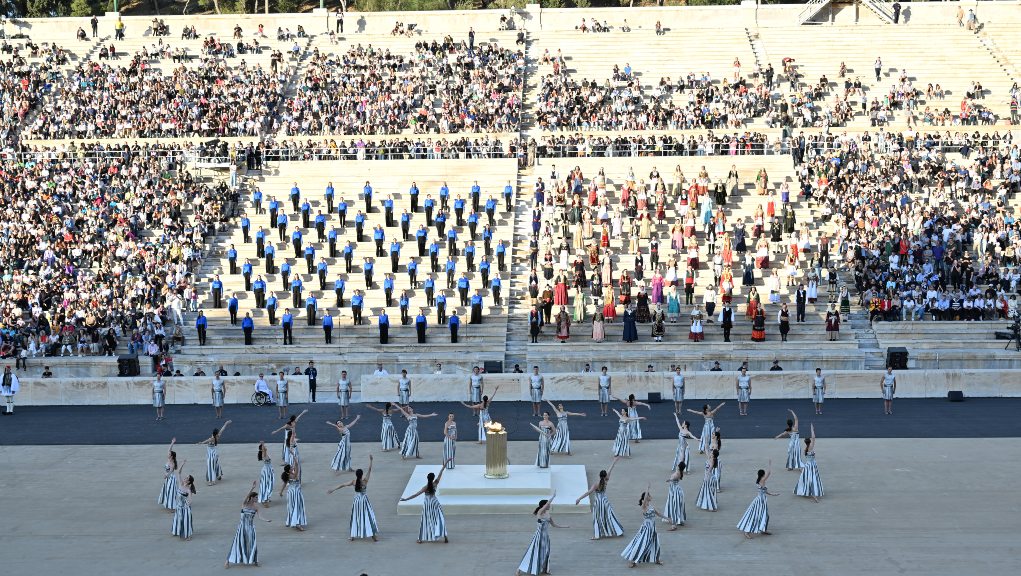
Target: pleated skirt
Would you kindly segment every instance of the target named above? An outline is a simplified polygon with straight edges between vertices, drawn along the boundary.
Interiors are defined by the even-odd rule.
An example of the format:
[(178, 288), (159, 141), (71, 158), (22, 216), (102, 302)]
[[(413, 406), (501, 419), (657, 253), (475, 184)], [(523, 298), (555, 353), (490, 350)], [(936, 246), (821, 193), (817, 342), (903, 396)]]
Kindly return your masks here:
[(596, 538), (617, 537), (622, 536), (624, 532), (622, 527), (615, 515), (611, 505), (605, 492), (596, 491), (592, 493), (592, 509), (594, 536)]
[(304, 500), (300, 482), (294, 481), (289, 481), (286, 492), (287, 500), (287, 513), (285, 525), (289, 527), (303, 527), (307, 525), (307, 521)]
[(362, 492), (356, 492), (353, 500), (350, 524), (350, 538), (370, 538), (376, 535), (378, 532), (375, 515), (366, 493)]
[(422, 513), (419, 536), (419, 540), (425, 542), (439, 541), (447, 536), (447, 532), (445, 524), (445, 519), (441, 505), (435, 495), (425, 494), (424, 496)]

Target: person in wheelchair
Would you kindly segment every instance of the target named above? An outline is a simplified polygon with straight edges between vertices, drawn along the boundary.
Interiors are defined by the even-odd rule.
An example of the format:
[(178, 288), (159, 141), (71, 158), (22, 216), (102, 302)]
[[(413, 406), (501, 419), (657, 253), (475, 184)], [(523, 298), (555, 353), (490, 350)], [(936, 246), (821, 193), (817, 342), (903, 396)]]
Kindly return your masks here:
[(264, 378), (264, 373), (260, 373), (258, 378), (255, 383), (255, 393), (257, 394), (261, 392), (267, 395), (270, 403), (275, 403), (273, 392), (271, 388), (268, 385)]

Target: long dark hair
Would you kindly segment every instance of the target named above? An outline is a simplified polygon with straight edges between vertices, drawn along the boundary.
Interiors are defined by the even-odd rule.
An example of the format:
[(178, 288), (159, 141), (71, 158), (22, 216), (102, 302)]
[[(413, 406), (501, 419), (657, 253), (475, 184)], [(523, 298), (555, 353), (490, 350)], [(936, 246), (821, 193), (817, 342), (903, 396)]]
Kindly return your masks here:
[(386, 402), (384, 406), (384, 415), (389, 415), (391, 410), (392, 406), (391, 402)]
[(713, 432), (713, 436), (715, 439), (717, 444), (717, 448), (716, 452), (718, 452), (718, 449), (722, 447), (722, 443), (721, 432), (719, 428), (718, 428)]
[(430, 495), (435, 494), (435, 485), (434, 487), (435, 474), (431, 472), (427, 474), (427, 481), (425, 491), (425, 493)]
[(533, 511), (533, 515), (536, 515), (541, 509), (545, 507), (548, 502), (548, 500), (547, 499), (543, 499), (539, 501), (538, 505)]
[(794, 430), (793, 429), (794, 423), (792, 419), (787, 419), (786, 422), (787, 424), (786, 431), (790, 432)]
[(709, 406), (708, 404), (704, 404), (702, 410), (703, 415), (708, 414), (709, 410)]
[(289, 482), (292, 468), (290, 464), (285, 464), (281, 476), (281, 480), (286, 483)]
[(482, 402), (483, 408), (488, 408), (489, 404), (489, 399), (488, 395), (484, 395), (482, 398)]
[(358, 468), (355, 472), (355, 478), (353, 487), (356, 492), (361, 492), (362, 488), (362, 484), (363, 470)]
[(603, 492), (606, 488), (607, 478), (608, 474), (606, 470), (601, 470), (599, 473), (599, 480), (598, 487), (597, 491)]
[(647, 493), (646, 491), (642, 491), (642, 492), (639, 499), (638, 504), (640, 507), (644, 502), (644, 498), (646, 497)]
[(218, 440), (219, 430), (218, 428), (214, 428), (212, 434), (212, 438), (211, 445), (215, 446), (218, 444)]
[(194, 481), (194, 477), (191, 475), (189, 475), (184, 485), (189, 488), (191, 494), (197, 494), (197, 492)]
[(178, 466), (177, 460), (177, 456), (176, 451), (170, 451), (169, 453), (170, 459), (172, 463), (172, 468), (173, 470), (177, 470)]
[(260, 443), (258, 447), (258, 453), (257, 460), (259, 461), (263, 461), (263, 454), (264, 444)]
[(634, 407), (634, 402), (635, 404), (636, 399), (634, 394), (629, 394), (627, 403), (628, 407)]
[(757, 478), (756, 483), (760, 483), (763, 479), (766, 473), (764, 469), (759, 469), (757, 473)]
[(809, 438), (804, 438), (805, 447), (804, 452), (805, 455), (807, 455), (812, 445), (812, 440), (809, 436)]
[(678, 474), (678, 479), (683, 479), (684, 474), (686, 466), (686, 462), (682, 460), (682, 461), (679, 462), (676, 470)]

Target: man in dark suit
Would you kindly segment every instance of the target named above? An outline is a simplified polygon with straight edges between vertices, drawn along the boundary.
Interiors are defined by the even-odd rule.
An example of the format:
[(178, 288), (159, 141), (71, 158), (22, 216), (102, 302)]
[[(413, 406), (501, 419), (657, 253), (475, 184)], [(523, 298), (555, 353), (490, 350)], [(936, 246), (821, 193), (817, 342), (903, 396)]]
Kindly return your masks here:
[(720, 321), (724, 336), (724, 342), (730, 342), (730, 335), (733, 324), (733, 310), (728, 303), (724, 305), (723, 309), (721, 311), (721, 316)]
[(796, 292), (796, 322), (800, 323), (805, 321), (806, 306), (807, 300), (807, 293), (803, 284), (799, 284), (798, 290)]

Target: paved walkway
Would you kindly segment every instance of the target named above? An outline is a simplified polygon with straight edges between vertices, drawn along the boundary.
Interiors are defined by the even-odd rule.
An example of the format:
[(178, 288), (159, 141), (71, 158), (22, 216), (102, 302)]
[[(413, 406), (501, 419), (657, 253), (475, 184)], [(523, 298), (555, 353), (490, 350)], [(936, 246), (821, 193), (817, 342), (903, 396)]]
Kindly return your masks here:
[[(893, 574), (914, 575), (1007, 574), (1016, 572), (1017, 476), (1021, 469), (1021, 445), (1014, 439), (883, 439), (831, 439), (823, 435), (817, 451), (827, 496), (818, 504), (791, 495), (798, 474), (782, 470), (786, 442), (781, 440), (726, 440), (720, 510), (712, 514), (693, 507), (701, 474), (684, 479), (689, 525), (674, 533), (659, 524), (665, 567), (641, 567), (634, 572), (662, 574)], [(0, 513), (5, 529), (3, 559), (4, 574), (146, 575), (217, 574), (228, 551), (242, 498), (259, 471), (254, 445), (221, 447), (226, 479), (212, 488), (203, 483), (204, 448), (182, 445), (178, 452), (199, 480), (193, 506), (196, 535), (190, 543), (169, 536), (171, 515), (158, 509), (155, 499), (162, 483), (165, 446), (0, 446)], [(346, 541), (352, 493), (347, 489), (328, 496), (325, 490), (351, 475), (336, 476), (327, 468), (335, 446), (304, 444), (304, 490), (310, 525), (304, 534), (283, 527), (284, 503), (278, 498), (265, 513), (272, 523), (257, 523), (260, 559), (268, 573), (400, 576), (415, 574), (513, 574), (535, 528), (530, 516), (448, 516), (451, 544), (415, 544), (419, 518), (396, 516), (396, 501), (415, 462), (402, 462), (396, 453), (378, 454), (369, 490), (381, 531), (380, 543)], [(636, 500), (647, 483), (652, 485), (655, 506), (662, 507), (675, 442), (662, 440), (635, 445), (633, 460), (620, 462), (609, 486), (609, 496), (628, 536), (591, 543), (589, 515), (553, 515), (571, 528), (552, 531), (552, 570), (557, 576), (629, 574), (619, 554), (641, 522)], [(781, 495), (769, 499), (773, 536), (746, 540), (734, 527), (754, 494), (754, 473), (771, 458), (775, 465), (769, 487)], [(553, 460), (587, 464), (590, 478), (610, 463), (609, 443), (579, 441), (572, 456)], [(512, 462), (524, 463), (534, 458), (535, 442), (512, 442), (509, 450)], [(464, 442), (458, 448), (459, 464), (482, 463), (483, 448)], [(968, 418), (932, 419), (931, 433), (949, 433), (968, 422)], [(364, 466), (375, 443), (354, 445), (355, 465)], [(440, 460), (440, 444), (430, 443), (421, 447), (425, 462)], [(114, 424), (123, 442), (137, 441), (130, 429)], [(573, 499), (578, 495), (562, 493), (557, 499)]]
[[(806, 430), (809, 422), (816, 422), (823, 436), (850, 438), (976, 438), (1021, 437), (1021, 398), (978, 398), (955, 404), (942, 399), (896, 399), (894, 416), (883, 416), (881, 400), (836, 399), (826, 402), (824, 416), (815, 416), (810, 400), (752, 400), (747, 418), (738, 416), (736, 401), (729, 400), (716, 419), (726, 438), (762, 438), (775, 435), (784, 428), (788, 408), (796, 410)], [(167, 420), (155, 423), (153, 408), (142, 406), (19, 407), (14, 417), (0, 417), (0, 445), (160, 444), (175, 436), (184, 441), (206, 439), (213, 428), (219, 425), (210, 406), (182, 405), (166, 407)], [(280, 426), (275, 407), (226, 406), (224, 416), (234, 421), (223, 439), (225, 443), (271, 441), (270, 431)], [(448, 412), (454, 411), (463, 437), (473, 435), (478, 421), (467, 408), (455, 403), (415, 403), (417, 413), (439, 413), (438, 418), (421, 420), (420, 433), (424, 441), (441, 440), (442, 421)], [(588, 417), (570, 419), (572, 438), (597, 440), (612, 439), (617, 425), (615, 416), (600, 417), (597, 402), (568, 402), (565, 407), (572, 412), (586, 412)], [(290, 408), (294, 414), (309, 406), (311, 412), (303, 418), (300, 436), (304, 442), (334, 442), (337, 432), (321, 423), (338, 418), (336, 404), (322, 402), (310, 405), (294, 403)], [(512, 440), (533, 440), (531, 405), (525, 402), (496, 402), (491, 410), (493, 417), (507, 426)], [(677, 433), (672, 414), (672, 402), (662, 402), (639, 412), (648, 419), (642, 422), (643, 433), (650, 439), (675, 438)], [(351, 418), (362, 413), (363, 419), (353, 430), (353, 441), (372, 441), (379, 438), (379, 415), (355, 403), (350, 410)], [(696, 435), (703, 423), (700, 415), (685, 413)], [(700, 409), (704, 400), (687, 400), (684, 408)], [(402, 433), (403, 421), (398, 415), (394, 422)]]

